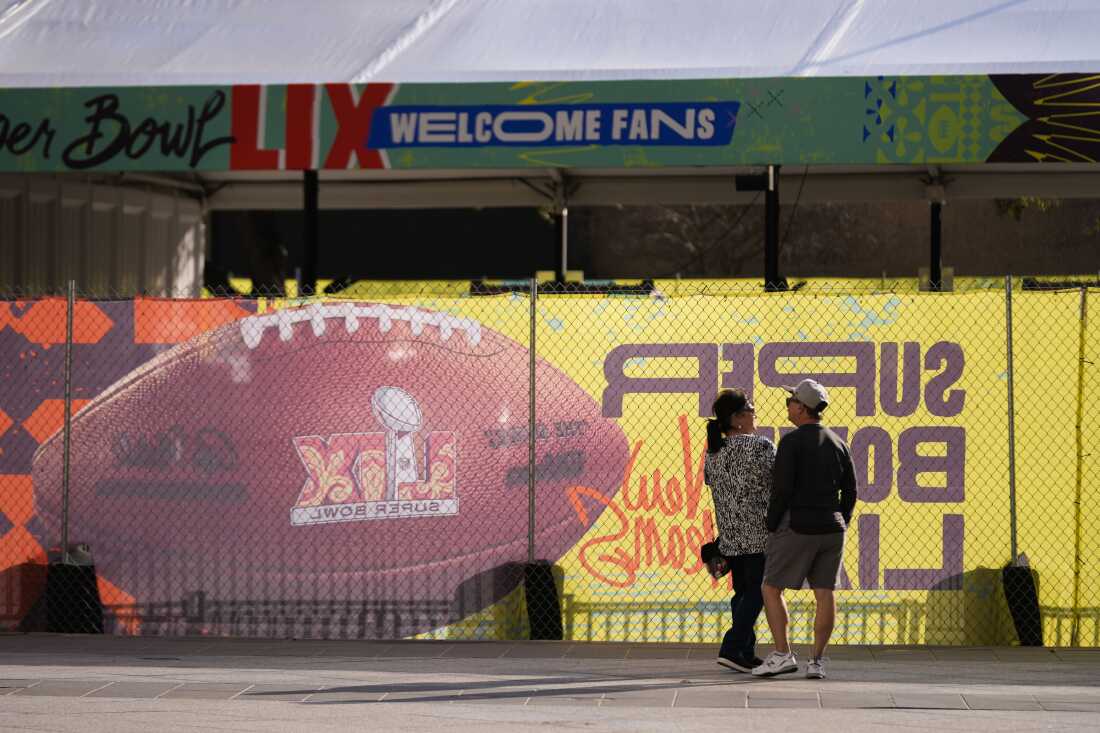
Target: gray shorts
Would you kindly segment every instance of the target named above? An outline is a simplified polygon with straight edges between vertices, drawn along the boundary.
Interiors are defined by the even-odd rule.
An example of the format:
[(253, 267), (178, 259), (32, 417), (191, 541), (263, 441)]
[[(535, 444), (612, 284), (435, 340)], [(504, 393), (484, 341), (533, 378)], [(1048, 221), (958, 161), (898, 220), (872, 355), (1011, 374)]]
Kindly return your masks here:
[(785, 521), (776, 532), (768, 535), (765, 547), (765, 569), (763, 583), (778, 588), (800, 589), (807, 585), (814, 589), (835, 589), (838, 585), (843, 553), (845, 532), (822, 534), (799, 534), (790, 529)]

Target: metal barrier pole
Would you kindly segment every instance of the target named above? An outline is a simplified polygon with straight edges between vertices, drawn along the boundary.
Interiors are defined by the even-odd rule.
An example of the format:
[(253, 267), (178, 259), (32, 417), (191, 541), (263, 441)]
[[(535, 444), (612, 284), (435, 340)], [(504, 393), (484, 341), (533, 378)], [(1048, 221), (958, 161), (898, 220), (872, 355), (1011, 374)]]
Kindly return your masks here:
[(779, 263), (779, 210), (780, 206), (779, 191), (779, 165), (768, 165), (766, 174), (767, 182), (765, 193), (765, 280), (764, 285), (767, 292), (787, 289), (780, 286)]
[(529, 315), (529, 430), (528, 499), (528, 537), (527, 560), (528, 564), (533, 563), (535, 558), (535, 469), (536, 453), (535, 444), (537, 431), (536, 420), (536, 399), (535, 390), (537, 295), (538, 285), (536, 277), (530, 279)]
[(1017, 519), (1016, 496), (1014, 414), (1013, 330), (1012, 317), (1012, 279), (1010, 275), (1005, 278), (1006, 300), (1006, 312), (1007, 402), (1008, 432), (1009, 488), (1010, 534), (1011, 564), (1015, 565), (1018, 557), (1017, 536)]
[(1071, 630), (1070, 646), (1079, 646), (1080, 604), (1080, 583), (1082, 563), (1081, 554), (1082, 504), (1084, 444), (1083, 427), (1084, 376), (1087, 311), (1087, 288), (1082, 286), (1080, 290), (1079, 323), (1079, 343), (1077, 389), (1077, 405), (1075, 425), (1076, 448), (1077, 454), (1075, 484), (1075, 547), (1073, 593), (1073, 616)]
[(69, 497), (71, 426), (71, 377), (73, 334), (73, 317), (75, 305), (75, 280), (69, 280), (67, 290), (66, 333), (64, 368), (64, 414), (63, 437), (63, 461), (61, 511), (61, 542), (62, 562), (67, 565), (69, 561)]

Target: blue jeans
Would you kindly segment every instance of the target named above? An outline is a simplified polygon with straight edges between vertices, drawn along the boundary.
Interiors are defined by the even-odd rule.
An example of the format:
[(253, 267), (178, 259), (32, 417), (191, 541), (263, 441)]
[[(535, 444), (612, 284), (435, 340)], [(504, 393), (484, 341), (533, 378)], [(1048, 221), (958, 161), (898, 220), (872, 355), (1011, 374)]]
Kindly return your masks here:
[(756, 637), (754, 629), (758, 617), (763, 607), (762, 585), (764, 572), (765, 558), (764, 553), (756, 553), (725, 558), (730, 566), (734, 592), (730, 603), (732, 619), (732, 626), (725, 634), (719, 655), (726, 658), (751, 660), (755, 653)]

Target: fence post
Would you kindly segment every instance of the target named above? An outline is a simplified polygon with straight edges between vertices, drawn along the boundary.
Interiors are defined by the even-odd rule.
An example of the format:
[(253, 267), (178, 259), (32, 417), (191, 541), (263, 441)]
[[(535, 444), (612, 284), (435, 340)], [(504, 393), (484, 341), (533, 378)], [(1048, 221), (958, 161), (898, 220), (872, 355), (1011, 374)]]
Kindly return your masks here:
[(1017, 535), (1017, 526), (1015, 454), (1014, 413), (1013, 334), (1012, 309), (1012, 278), (1009, 274), (1005, 279), (1006, 305), (1006, 318), (1007, 398), (1009, 485), (1010, 535), (1011, 565), (1015, 566), (1018, 558)]
[(1082, 495), (1084, 471), (1084, 453), (1083, 418), (1086, 328), (1087, 318), (1087, 287), (1082, 286), (1080, 290), (1079, 321), (1079, 342), (1077, 388), (1077, 404), (1075, 426), (1076, 451), (1075, 499), (1074, 503), (1075, 517), (1075, 528), (1073, 598), (1073, 613), (1070, 646), (1079, 646), (1080, 607), (1080, 580), (1082, 564), (1081, 553), (1082, 517)]
[(535, 561), (535, 473), (536, 451), (535, 446), (537, 430), (536, 421), (536, 396), (535, 392), (537, 296), (538, 287), (537, 278), (531, 278), (529, 285), (529, 428), (528, 485), (528, 536), (527, 561), (529, 565)]
[(75, 281), (70, 279), (67, 289), (66, 329), (64, 368), (64, 413), (63, 436), (63, 463), (61, 509), (61, 542), (62, 562), (67, 565), (69, 561), (69, 497), (71, 422), (71, 377), (73, 334), (73, 317), (75, 306)]

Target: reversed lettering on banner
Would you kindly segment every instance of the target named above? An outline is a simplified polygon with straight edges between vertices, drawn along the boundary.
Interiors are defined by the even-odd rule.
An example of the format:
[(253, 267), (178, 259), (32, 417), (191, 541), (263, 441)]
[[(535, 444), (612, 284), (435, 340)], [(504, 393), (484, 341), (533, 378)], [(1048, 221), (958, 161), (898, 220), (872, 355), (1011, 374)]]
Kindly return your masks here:
[[(936, 418), (958, 417), (963, 411), (967, 393), (958, 387), (966, 362), (961, 344), (939, 341), (923, 349), (920, 343), (822, 342), (767, 342), (758, 349), (753, 343), (626, 343), (609, 350), (604, 361), (603, 415), (622, 419), (626, 395), (697, 394), (698, 416), (707, 417), (719, 387), (744, 387), (751, 397), (754, 383), (776, 388), (808, 377), (822, 382), (835, 394), (852, 394), (856, 416), (892, 418), (913, 415), (921, 408)], [(892, 431), (880, 425), (829, 426), (850, 444), (860, 493), (857, 584), (842, 573), (842, 588), (897, 590), (955, 590), (964, 567), (964, 517), (957, 508), (966, 501), (966, 428), (936, 423)], [(614, 588), (631, 587), (653, 567), (694, 575), (703, 569), (698, 558), (699, 546), (716, 535), (711, 509), (701, 510), (703, 448), (693, 448), (687, 414), (676, 421), (683, 463), (674, 470), (639, 470), (637, 463), (644, 442), (636, 441), (620, 492), (613, 498), (579, 487), (570, 494), (580, 523), (588, 523), (583, 501), (605, 505), (600, 531), (579, 546), (578, 562), (591, 578)], [(938, 523), (919, 529), (928, 544), (942, 544), (940, 568), (886, 568), (880, 557), (880, 514), (877, 505), (894, 493), (903, 504), (948, 504)], [(639, 360), (689, 360), (688, 376), (632, 376), (630, 365)], [(794, 427), (760, 426), (756, 433), (776, 443)], [(822, 360), (831, 368), (813, 371), (814, 358)], [(798, 364), (799, 370), (780, 371), (779, 364)], [(845, 370), (834, 369), (838, 359), (851, 366)], [(728, 371), (721, 371), (721, 359), (729, 362)]]
[(353, 521), (407, 517), (440, 516), (458, 514), (458, 499), (438, 501), (372, 502), (362, 502), (314, 507), (295, 507), (291, 514), (291, 525), (298, 526)]

